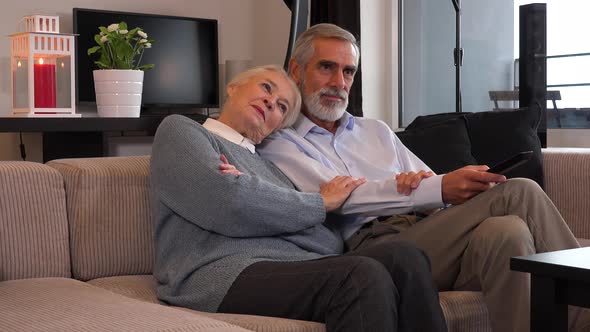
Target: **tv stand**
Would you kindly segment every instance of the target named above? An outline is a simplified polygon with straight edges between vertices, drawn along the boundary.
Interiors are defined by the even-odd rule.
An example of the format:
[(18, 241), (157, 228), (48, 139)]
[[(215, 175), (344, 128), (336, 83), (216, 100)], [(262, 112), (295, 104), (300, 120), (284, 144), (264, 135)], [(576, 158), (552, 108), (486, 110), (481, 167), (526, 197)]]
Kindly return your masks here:
[[(114, 132), (143, 132), (147, 136), (153, 136), (159, 124), (169, 114), (142, 116), (138, 118), (105, 118), (93, 117), (71, 118), (18, 118), (12, 117), (0, 118), (0, 132), (40, 132), (43, 136), (43, 163), (54, 159), (67, 158), (94, 157), (105, 156), (107, 152), (106, 145), (107, 134)], [(183, 114), (200, 123), (204, 122), (208, 116), (200, 114)]]

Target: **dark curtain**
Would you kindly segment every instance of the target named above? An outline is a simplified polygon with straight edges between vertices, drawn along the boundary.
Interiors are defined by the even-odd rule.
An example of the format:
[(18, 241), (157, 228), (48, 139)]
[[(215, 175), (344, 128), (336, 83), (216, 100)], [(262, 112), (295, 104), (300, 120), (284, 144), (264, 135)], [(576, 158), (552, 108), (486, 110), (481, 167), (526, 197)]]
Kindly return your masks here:
[[(321, 23), (331, 23), (349, 31), (355, 36), (360, 45), (361, 38), (360, 31), (361, 31), (360, 20), (360, 0), (310, 0), (310, 25)], [(358, 70), (355, 76), (355, 81), (350, 91), (349, 99), (348, 112), (356, 116), (363, 116), (362, 105), (362, 98), (361, 63), (359, 62)]]

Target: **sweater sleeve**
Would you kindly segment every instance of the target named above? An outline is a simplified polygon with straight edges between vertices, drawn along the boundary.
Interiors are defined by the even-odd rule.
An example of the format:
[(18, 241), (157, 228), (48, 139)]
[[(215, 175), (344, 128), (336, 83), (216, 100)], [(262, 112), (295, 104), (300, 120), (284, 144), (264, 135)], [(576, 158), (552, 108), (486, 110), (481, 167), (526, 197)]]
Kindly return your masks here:
[(245, 174), (238, 176), (230, 174), (221, 174), (218, 168), (220, 161), (220, 148), (216, 140), (200, 125), (185, 117), (174, 115), (165, 119), (159, 127), (155, 136), (152, 152), (151, 168), (154, 194), (159, 201), (180, 216), (206, 230), (232, 237), (254, 237), (284, 235), (301, 231), (322, 223), (326, 217), (321, 196), (316, 193), (305, 193), (276, 185), (254, 174)]

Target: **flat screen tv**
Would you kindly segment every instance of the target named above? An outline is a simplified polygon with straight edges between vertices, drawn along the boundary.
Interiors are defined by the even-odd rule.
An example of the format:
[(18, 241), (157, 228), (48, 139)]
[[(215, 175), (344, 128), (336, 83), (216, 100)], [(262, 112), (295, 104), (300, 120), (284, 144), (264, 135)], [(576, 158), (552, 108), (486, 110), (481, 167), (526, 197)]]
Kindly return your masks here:
[(94, 62), (97, 58), (86, 55), (88, 48), (95, 46), (94, 35), (99, 32), (98, 27), (125, 21), (129, 28), (141, 27), (148, 35), (150, 39), (155, 39), (152, 48), (145, 50), (141, 64), (155, 64), (155, 68), (145, 72), (144, 77), (142, 101), (142, 113), (166, 111), (188, 111), (195, 108), (215, 108), (219, 106), (218, 65), (218, 33), (217, 20), (208, 19), (169, 16), (73, 8), (73, 32), (78, 35), (76, 51), (77, 103), (95, 102), (94, 85), (92, 71), (97, 68)]

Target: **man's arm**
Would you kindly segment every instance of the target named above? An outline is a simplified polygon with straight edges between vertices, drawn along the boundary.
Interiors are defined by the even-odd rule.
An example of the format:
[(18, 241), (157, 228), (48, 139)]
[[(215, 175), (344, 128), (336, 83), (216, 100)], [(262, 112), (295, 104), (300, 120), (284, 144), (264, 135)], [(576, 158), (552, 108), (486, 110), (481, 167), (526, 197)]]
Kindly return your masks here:
[(483, 165), (479, 165), (477, 166), (467, 166), (446, 174), (442, 180), (442, 193), (444, 202), (449, 204), (458, 205), (463, 203), (480, 193), (488, 190), (493, 187), (496, 183), (502, 183), (506, 181), (506, 177), (502, 175), (486, 172), (490, 167)]
[[(406, 195), (397, 191), (397, 181), (393, 169), (391, 176), (385, 179), (376, 180), (368, 178), (366, 183), (358, 187), (336, 213), (375, 216), (405, 213), (415, 210), (423, 210), (442, 207), (441, 184), (442, 176), (434, 176), (423, 179), (418, 188), (414, 189), (410, 195)], [(263, 148), (258, 150), (262, 156), (272, 161), (289, 177), (299, 190), (307, 192), (318, 192), (320, 183), (325, 182), (337, 175), (349, 175), (347, 174), (338, 174), (329, 161), (316, 149), (311, 144), (291, 130), (285, 130), (273, 135), (264, 142)], [(408, 154), (408, 158), (404, 162), (403, 167), (417, 167), (407, 171), (419, 171), (418, 167), (423, 166), (427, 172), (431, 170), (409, 151), (392, 151), (389, 153), (399, 153)], [(391, 139), (398, 139), (393, 134)]]

